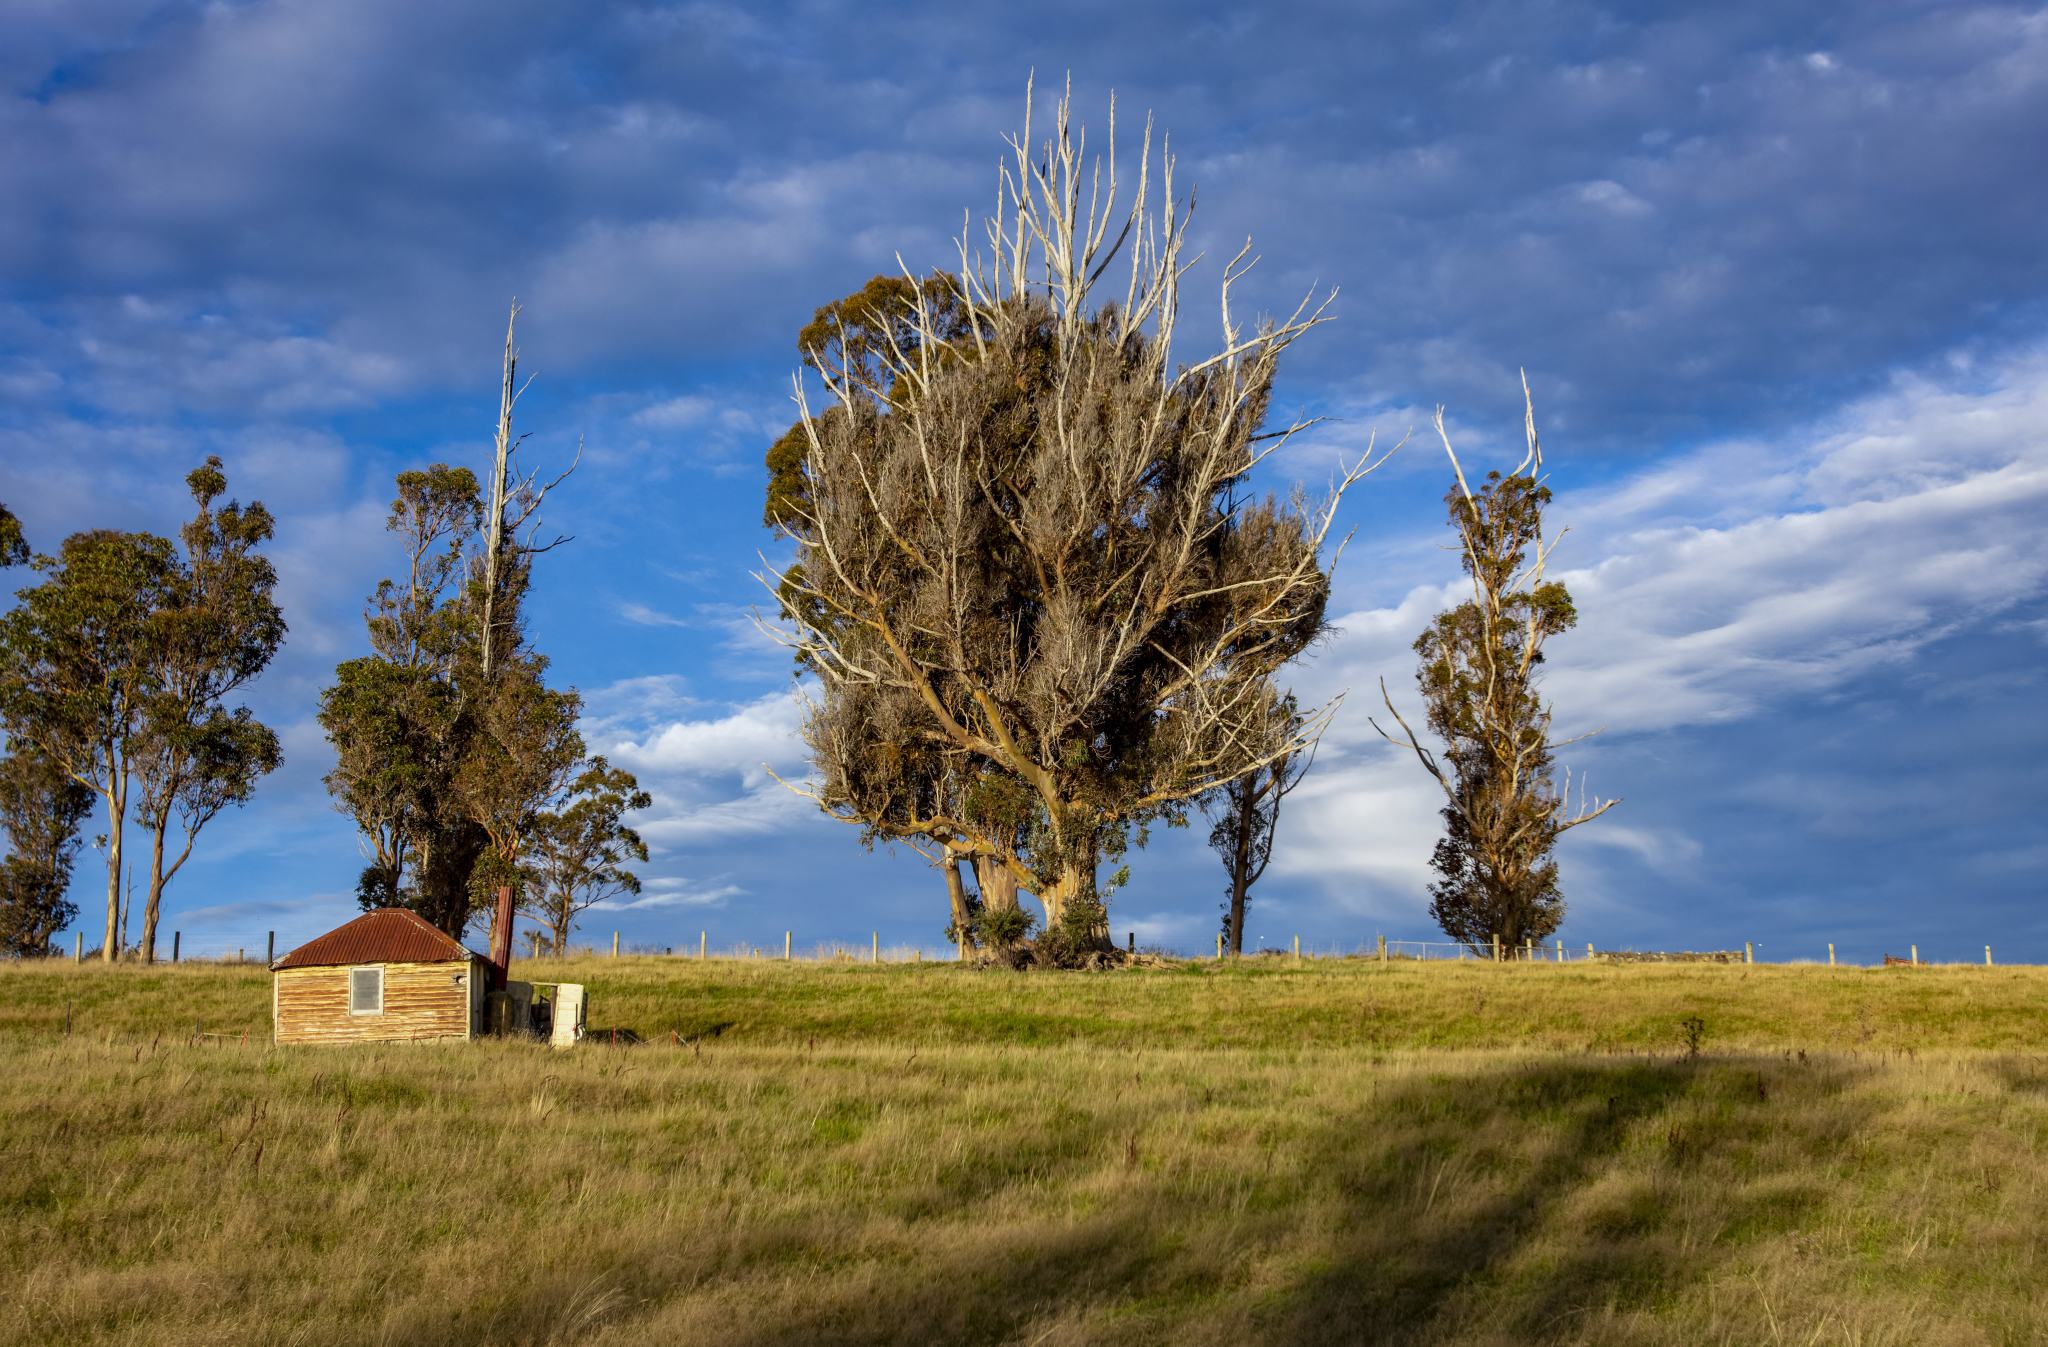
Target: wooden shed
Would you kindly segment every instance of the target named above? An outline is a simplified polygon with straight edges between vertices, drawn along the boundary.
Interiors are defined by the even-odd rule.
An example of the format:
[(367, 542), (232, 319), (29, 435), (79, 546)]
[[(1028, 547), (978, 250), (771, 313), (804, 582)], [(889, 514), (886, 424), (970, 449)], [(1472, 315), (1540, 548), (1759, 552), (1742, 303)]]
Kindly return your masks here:
[(491, 964), (410, 911), (386, 907), (368, 913), (286, 954), (272, 964), (275, 1043), (468, 1040), (479, 1034)]

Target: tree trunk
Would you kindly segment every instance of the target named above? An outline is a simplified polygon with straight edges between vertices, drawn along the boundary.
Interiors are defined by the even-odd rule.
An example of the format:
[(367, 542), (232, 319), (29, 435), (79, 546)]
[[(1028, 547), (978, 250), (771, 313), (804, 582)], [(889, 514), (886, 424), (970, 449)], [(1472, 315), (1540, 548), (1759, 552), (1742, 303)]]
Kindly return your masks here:
[(974, 863), (984, 909), (991, 912), (1013, 910), (1019, 907), (1017, 878), (1000, 860), (990, 857), (977, 857)]
[(141, 959), (146, 964), (153, 964), (156, 934), (159, 921), (161, 893), (165, 882), (163, 829), (159, 827), (152, 832), (151, 868), (145, 906), (143, 931), (141, 941)]
[[(1096, 867), (1091, 850), (1091, 862), (1081, 865), (1068, 864), (1062, 867), (1059, 880), (1050, 892), (1038, 895), (1046, 911), (1046, 924), (1049, 930), (1060, 926), (1069, 912), (1081, 907), (1094, 907), (1101, 912), (1097, 888)], [(1098, 917), (1091, 933), (1099, 944), (1107, 944), (1108, 932), (1105, 914)]]
[(971, 915), (960, 871), (960, 858), (950, 850), (946, 850), (942, 861), (952, 914), (954, 931), (961, 948), (979, 948), (970, 931)]
[(1231, 786), (1236, 802), (1236, 836), (1229, 868), (1231, 884), (1227, 946), (1233, 956), (1242, 956), (1246, 902), (1251, 881), (1252, 852), (1257, 821), (1256, 810), (1255, 778), (1247, 778)]
[(103, 962), (110, 964), (117, 960), (120, 935), (121, 896), (120, 887), (123, 851), (123, 826), (125, 819), (125, 787), (121, 778), (117, 778), (115, 788), (105, 792), (110, 822), (109, 845), (108, 912), (102, 954)]

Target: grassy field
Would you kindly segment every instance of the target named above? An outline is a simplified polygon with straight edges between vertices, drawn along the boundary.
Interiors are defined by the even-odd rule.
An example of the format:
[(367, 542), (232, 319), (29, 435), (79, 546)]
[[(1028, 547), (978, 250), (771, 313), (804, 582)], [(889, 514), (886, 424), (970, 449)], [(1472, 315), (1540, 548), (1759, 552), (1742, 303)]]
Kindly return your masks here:
[[(1266, 959), (1106, 974), (978, 973), (947, 966), (628, 959), (516, 965), (514, 976), (588, 983), (598, 1043), (567, 1053), (526, 1044), (274, 1049), (268, 1045), (268, 975), (258, 966), (0, 968), (4, 1340), (28, 1343), (1499, 1343), (2030, 1343), (2048, 1339), (2048, 969), (1406, 965)], [(1686, 1056), (1681, 1020), (1704, 1022), (1701, 1056)]]

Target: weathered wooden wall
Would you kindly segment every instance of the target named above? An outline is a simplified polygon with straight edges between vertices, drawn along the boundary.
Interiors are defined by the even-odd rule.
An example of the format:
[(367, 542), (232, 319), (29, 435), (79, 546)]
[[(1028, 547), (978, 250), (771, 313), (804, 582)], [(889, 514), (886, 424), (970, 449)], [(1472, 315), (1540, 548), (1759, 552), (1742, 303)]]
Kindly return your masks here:
[[(317, 967), (282, 969), (274, 973), (275, 1042), (284, 1043), (371, 1041), (407, 1041), (442, 1038), (465, 1039), (471, 1037), (473, 989), (484, 965), (459, 962), (385, 964), (383, 1014), (350, 1015), (348, 967)], [(460, 974), (462, 986), (452, 980)]]

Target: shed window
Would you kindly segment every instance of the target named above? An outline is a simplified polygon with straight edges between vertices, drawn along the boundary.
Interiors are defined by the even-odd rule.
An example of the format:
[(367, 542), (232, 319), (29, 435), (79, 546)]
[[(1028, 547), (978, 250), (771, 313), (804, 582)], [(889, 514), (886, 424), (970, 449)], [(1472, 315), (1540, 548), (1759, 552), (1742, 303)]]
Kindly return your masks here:
[(383, 1013), (382, 999), (384, 970), (380, 967), (350, 969), (350, 1014), (355, 1015), (375, 1015)]

